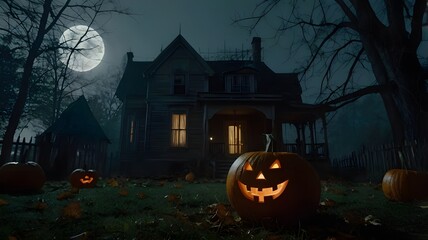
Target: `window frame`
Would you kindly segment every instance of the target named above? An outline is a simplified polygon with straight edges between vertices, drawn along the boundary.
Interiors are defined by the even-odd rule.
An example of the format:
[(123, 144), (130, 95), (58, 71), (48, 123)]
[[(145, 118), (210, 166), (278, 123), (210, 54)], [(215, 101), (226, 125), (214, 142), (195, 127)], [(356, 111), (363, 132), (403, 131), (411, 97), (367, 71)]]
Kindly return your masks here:
[[(188, 138), (187, 134), (188, 124), (188, 114), (185, 112), (172, 112), (171, 115), (170, 136), (171, 134), (170, 141), (170, 146), (173, 148), (186, 148), (188, 145)], [(178, 115), (178, 128), (174, 128), (174, 116), (175, 116)], [(182, 128), (181, 123), (181, 116), (184, 116), (184, 128)], [(184, 132), (184, 142), (181, 142), (181, 132)], [(175, 143), (175, 139), (177, 136), (177, 144)], [(173, 133), (177, 132), (177, 134)]]
[[(186, 74), (182, 73), (174, 73), (173, 77), (172, 90), (172, 94), (175, 95), (186, 95)], [(177, 79), (181, 80), (180, 81), (180, 83), (177, 83)]]
[[(244, 134), (243, 136), (244, 130), (244, 123), (240, 121), (236, 122), (228, 122), (226, 125), (227, 146), (227, 154), (234, 156), (244, 153)], [(230, 142), (230, 127), (238, 127), (238, 141), (233, 143)], [(235, 148), (235, 151), (231, 151), (232, 148)], [(234, 137), (235, 141), (236, 137)], [(237, 147), (237, 152), (236, 150)]]
[(253, 74), (229, 74), (225, 76), (226, 84), (226, 88), (227, 92), (234, 93), (255, 93), (256, 86), (255, 83), (255, 78)]

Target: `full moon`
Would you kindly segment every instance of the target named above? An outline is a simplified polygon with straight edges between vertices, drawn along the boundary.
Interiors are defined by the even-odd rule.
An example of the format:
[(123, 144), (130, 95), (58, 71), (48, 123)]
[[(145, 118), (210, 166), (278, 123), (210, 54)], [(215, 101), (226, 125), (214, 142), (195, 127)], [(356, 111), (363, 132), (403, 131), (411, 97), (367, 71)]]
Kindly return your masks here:
[(59, 41), (60, 45), (59, 51), (61, 63), (62, 61), (66, 66), (68, 61), (68, 68), (80, 72), (85, 72), (90, 70), (96, 67), (101, 61), (104, 55), (104, 45), (102, 37), (92, 28), (84, 25), (77, 25), (71, 27), (64, 31)]

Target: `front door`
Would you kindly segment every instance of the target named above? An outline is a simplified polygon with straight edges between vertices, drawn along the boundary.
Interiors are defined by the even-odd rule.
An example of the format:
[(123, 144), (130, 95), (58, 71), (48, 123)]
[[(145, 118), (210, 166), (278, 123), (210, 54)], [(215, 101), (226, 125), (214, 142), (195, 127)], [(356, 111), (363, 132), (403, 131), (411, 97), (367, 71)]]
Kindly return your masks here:
[(243, 129), (243, 125), (242, 122), (233, 122), (235, 123), (231, 123), (227, 124), (227, 141), (228, 145), (227, 146), (227, 150), (229, 155), (239, 155), (243, 153), (244, 149), (243, 135), (242, 133)]

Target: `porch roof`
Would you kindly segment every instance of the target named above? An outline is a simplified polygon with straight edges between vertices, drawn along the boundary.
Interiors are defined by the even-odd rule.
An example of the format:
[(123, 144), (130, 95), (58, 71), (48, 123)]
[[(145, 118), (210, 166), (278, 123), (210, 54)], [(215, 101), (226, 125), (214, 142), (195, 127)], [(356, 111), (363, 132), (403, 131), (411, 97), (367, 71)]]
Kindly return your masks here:
[(287, 122), (292, 123), (299, 123), (311, 121), (315, 121), (317, 119), (322, 118), (329, 109), (324, 105), (317, 104), (297, 103), (287, 103), (287, 110), (283, 115), (282, 113), (281, 118)]
[(272, 102), (272, 101), (276, 102), (280, 102), (284, 100), (284, 95), (280, 94), (270, 94), (242, 93), (221, 93), (223, 92), (217, 93), (201, 92), (199, 93), (198, 94), (198, 101), (206, 102), (207, 101), (214, 101), (219, 102), (226, 101), (224, 102), (237, 101), (257, 101)]

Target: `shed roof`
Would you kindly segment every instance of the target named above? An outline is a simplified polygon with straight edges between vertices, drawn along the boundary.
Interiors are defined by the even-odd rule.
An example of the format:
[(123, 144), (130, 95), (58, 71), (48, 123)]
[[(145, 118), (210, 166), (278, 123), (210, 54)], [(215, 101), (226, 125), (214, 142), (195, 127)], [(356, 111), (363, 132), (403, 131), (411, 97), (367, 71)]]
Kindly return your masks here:
[(56, 121), (47, 129), (41, 135), (52, 133), (56, 135), (67, 136), (73, 136), (83, 140), (92, 142), (97, 141), (102, 141), (110, 143), (109, 139), (108, 139), (103, 130), (94, 116), (84, 96), (82, 95), (75, 101), (68, 106), (61, 114), (57, 121)]

